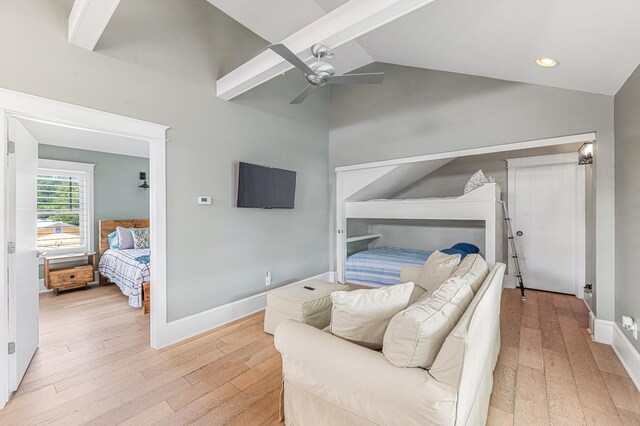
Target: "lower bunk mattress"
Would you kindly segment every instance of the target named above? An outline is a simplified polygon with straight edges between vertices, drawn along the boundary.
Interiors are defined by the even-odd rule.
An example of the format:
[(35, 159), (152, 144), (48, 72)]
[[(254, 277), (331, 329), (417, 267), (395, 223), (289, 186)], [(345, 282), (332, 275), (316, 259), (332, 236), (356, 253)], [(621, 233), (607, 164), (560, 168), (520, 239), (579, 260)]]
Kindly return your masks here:
[(391, 247), (379, 247), (353, 254), (347, 258), (345, 269), (345, 278), (347, 282), (354, 283), (382, 285), (391, 285), (399, 283), (401, 270), (403, 266), (409, 264), (422, 266), (433, 252), (429, 251)]

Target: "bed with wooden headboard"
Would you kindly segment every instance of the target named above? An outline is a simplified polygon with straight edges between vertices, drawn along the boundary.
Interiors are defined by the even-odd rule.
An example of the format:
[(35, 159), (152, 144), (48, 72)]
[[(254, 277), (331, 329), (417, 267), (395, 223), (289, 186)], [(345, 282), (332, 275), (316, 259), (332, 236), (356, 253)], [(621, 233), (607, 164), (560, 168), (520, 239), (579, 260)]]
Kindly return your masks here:
[[(99, 220), (99, 254), (101, 258), (106, 251), (109, 250), (108, 237), (109, 234), (115, 231), (118, 226), (126, 228), (142, 228), (149, 227), (149, 219), (138, 219), (134, 220)], [(145, 315), (150, 312), (150, 281), (142, 281), (142, 288), (143, 310)], [(100, 284), (108, 284), (112, 281), (107, 277), (101, 274), (100, 275)], [(121, 289), (123, 288), (120, 283), (115, 282)], [(109, 259), (113, 262), (113, 258)]]

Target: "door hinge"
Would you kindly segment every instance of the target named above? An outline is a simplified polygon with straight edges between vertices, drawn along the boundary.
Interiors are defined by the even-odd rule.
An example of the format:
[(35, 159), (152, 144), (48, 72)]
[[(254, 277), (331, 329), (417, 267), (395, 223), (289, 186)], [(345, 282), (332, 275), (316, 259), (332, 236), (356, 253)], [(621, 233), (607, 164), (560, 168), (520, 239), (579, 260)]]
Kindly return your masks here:
[(16, 146), (15, 142), (9, 141), (8, 140), (7, 147), (7, 154), (11, 154), (15, 153), (15, 150)]
[(15, 253), (16, 249), (15, 243), (13, 242), (8, 242), (7, 245), (7, 250), (9, 254), (11, 254)]
[(9, 342), (8, 345), (8, 353), (9, 355), (13, 355), (14, 354), (16, 349), (15, 344), (15, 342)]

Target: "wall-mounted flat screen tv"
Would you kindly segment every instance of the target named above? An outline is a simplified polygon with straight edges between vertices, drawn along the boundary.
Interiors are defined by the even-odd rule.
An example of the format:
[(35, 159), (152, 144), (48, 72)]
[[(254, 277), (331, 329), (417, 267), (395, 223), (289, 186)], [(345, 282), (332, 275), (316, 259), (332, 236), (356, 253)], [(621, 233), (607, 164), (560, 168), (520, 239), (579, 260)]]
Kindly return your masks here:
[(280, 209), (293, 209), (295, 198), (296, 172), (292, 171), (262, 166), (248, 163), (240, 162), (239, 169), (237, 207), (251, 208)]

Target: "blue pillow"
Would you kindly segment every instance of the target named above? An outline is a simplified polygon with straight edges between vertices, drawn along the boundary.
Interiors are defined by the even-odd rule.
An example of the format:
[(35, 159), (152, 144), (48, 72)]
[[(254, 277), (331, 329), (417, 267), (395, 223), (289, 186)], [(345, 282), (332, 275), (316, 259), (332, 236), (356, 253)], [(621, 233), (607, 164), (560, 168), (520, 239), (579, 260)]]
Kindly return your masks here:
[(107, 238), (108, 240), (108, 244), (110, 249), (117, 250), (119, 249), (119, 243), (118, 236), (116, 231), (111, 232), (113, 233), (108, 234)]
[(445, 254), (450, 255), (460, 254), (461, 256), (461, 260), (464, 259), (464, 258), (468, 253), (462, 250), (451, 248), (447, 249), (440, 250), (440, 252)]
[(480, 249), (476, 246), (472, 244), (468, 243), (457, 243), (451, 247), (451, 249), (455, 249), (463, 251), (467, 253), (468, 254), (475, 254), (480, 252)]

